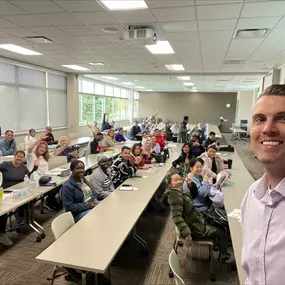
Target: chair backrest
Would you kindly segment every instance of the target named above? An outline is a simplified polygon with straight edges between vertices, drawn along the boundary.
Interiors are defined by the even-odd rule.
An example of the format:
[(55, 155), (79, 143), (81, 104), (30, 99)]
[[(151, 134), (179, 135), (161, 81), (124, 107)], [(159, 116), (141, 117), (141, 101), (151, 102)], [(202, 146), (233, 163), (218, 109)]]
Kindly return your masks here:
[(77, 133), (69, 133), (69, 139), (72, 140), (79, 138), (78, 137)]
[(68, 212), (64, 213), (54, 219), (51, 225), (51, 228), (55, 239), (57, 239), (75, 224), (75, 222), (71, 212)]
[(178, 258), (176, 253), (174, 249), (173, 249), (170, 254), (169, 257), (169, 265), (174, 275), (175, 280), (175, 284), (178, 285), (185, 285), (184, 281), (182, 279), (179, 275), (180, 275), (180, 267)]

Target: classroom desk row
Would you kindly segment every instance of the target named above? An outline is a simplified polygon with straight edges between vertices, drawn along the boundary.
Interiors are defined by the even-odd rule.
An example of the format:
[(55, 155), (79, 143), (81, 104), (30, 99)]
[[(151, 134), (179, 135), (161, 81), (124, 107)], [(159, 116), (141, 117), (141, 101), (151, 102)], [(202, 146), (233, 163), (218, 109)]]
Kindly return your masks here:
[[(136, 176), (127, 180), (125, 183), (137, 188), (137, 190), (129, 191), (121, 191), (118, 188), (105, 199), (63, 235), (38, 256), (37, 260), (50, 264), (68, 267), (84, 271), (99, 273), (105, 273), (127, 237), (132, 233), (146, 250), (147, 245), (144, 240), (135, 233), (135, 225), (141, 215), (154, 195), (157, 189), (163, 180), (167, 172), (170, 168), (173, 160), (179, 155), (181, 146), (176, 144), (170, 151), (170, 157), (163, 166), (153, 166), (148, 170), (138, 170)], [(80, 235), (84, 237), (84, 242), (78, 247), (74, 247)]]
[(219, 125), (209, 124), (208, 125), (208, 126), (206, 130), (206, 136), (208, 137), (210, 132), (215, 132), (216, 136), (214, 137), (218, 138), (222, 138), (222, 135), (218, 126)]

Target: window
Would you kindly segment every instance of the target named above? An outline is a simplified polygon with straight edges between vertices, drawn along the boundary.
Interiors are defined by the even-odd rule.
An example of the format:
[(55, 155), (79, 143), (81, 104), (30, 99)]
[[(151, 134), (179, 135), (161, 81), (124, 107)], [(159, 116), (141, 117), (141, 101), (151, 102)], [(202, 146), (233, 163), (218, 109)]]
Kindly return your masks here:
[[(80, 109), (80, 123), (85, 124), (94, 120), (101, 124), (103, 117), (105, 112), (109, 121), (113, 120), (117, 121), (122, 120), (126, 120), (133, 121), (131, 107), (133, 104), (129, 98), (132, 98), (133, 90), (127, 89), (97, 81), (91, 79), (81, 78), (80, 77), (79, 82), (80, 103), (79, 101)], [(137, 102), (135, 107), (134, 113), (138, 114), (139, 93), (137, 91), (135, 96)], [(91, 86), (94, 85), (94, 89), (92, 93), (90, 93), (92, 90)], [(88, 82), (87, 84), (84, 81)], [(85, 89), (82, 87), (86, 87)]]
[(88, 93), (93, 94), (94, 92), (94, 83), (92, 81), (82, 80), (82, 92), (84, 93)]
[(139, 107), (139, 92), (136, 92), (135, 90), (134, 95), (134, 102), (133, 115), (135, 119), (138, 119), (139, 115), (139, 111), (138, 113)]
[(28, 129), (35, 128), (36, 130), (43, 129), (48, 125), (55, 127), (67, 127), (67, 106), (66, 79), (64, 75), (56, 74), (34, 68), (22, 67), (15, 64), (4, 63), (0, 63), (0, 119), (2, 131), (10, 129), (16, 132), (26, 132)]

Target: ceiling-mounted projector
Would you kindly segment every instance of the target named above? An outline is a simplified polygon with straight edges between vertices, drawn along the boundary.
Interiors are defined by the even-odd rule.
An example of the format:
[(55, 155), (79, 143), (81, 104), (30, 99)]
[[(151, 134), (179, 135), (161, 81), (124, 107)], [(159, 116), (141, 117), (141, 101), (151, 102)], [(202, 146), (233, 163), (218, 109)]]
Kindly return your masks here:
[(123, 39), (127, 41), (133, 46), (142, 46), (147, 45), (156, 44), (156, 35), (155, 31), (151, 28), (134, 28), (130, 27), (127, 31), (124, 32), (124, 36)]

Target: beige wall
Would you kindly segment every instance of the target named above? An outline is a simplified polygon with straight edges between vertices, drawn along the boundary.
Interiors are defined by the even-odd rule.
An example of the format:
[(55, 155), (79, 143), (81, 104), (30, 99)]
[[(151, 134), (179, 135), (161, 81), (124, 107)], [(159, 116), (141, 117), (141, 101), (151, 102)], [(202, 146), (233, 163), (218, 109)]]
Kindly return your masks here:
[[(159, 116), (173, 122), (176, 121), (181, 122), (184, 115), (188, 115), (190, 119), (190, 123), (207, 122), (212, 123), (210, 122), (220, 123), (220, 117), (223, 117), (229, 121), (224, 124), (225, 129), (234, 122), (236, 109), (237, 93), (207, 93), (179, 92), (175, 93), (171, 92), (163, 92), (159, 93), (149, 92), (140, 92), (139, 115), (140, 117), (144, 117), (152, 115), (158, 109)], [(231, 104), (230, 108), (225, 107), (227, 103)]]

